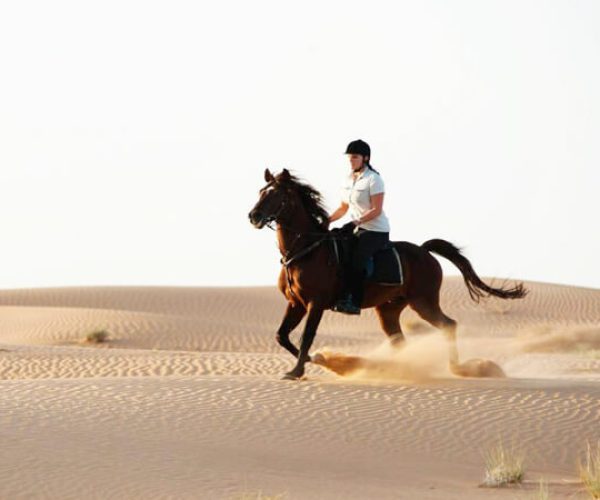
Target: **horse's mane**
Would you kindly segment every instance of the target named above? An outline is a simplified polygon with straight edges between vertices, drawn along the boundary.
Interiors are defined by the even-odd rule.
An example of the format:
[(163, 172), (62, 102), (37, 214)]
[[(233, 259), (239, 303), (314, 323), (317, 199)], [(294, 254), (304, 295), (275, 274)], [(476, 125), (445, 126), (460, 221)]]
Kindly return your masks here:
[(307, 183), (300, 181), (300, 179), (292, 174), (284, 180), (291, 185), (300, 197), (302, 203), (308, 214), (317, 227), (325, 231), (328, 230), (329, 222), (329, 216), (328, 212), (325, 208), (323, 198), (320, 192)]

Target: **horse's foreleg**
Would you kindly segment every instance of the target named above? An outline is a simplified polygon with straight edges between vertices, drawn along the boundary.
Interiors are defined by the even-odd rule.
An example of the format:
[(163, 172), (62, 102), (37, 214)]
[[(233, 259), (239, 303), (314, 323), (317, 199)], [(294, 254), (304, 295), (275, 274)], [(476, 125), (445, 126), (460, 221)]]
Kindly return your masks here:
[(296, 358), (298, 357), (299, 351), (294, 344), (290, 341), (289, 336), (294, 329), (299, 324), (306, 313), (305, 307), (299, 303), (292, 305), (292, 303), (288, 303), (283, 319), (277, 333), (276, 339), (278, 343), (292, 354)]
[(309, 352), (324, 310), (320, 304), (310, 303), (308, 309), (308, 316), (302, 337), (301, 345), (296, 366), (283, 377), (286, 379), (300, 379), (304, 374), (304, 366), (306, 362), (310, 360)]

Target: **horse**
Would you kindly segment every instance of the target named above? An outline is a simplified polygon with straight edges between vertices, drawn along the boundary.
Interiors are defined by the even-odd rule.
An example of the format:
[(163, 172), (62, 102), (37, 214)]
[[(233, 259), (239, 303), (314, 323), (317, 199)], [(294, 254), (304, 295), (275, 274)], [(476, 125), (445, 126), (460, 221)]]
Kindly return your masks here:
[[(287, 306), (276, 335), (277, 342), (297, 359), (293, 369), (284, 375), (283, 379), (298, 380), (304, 376), (306, 363), (312, 361), (309, 353), (324, 311), (332, 308), (341, 291), (343, 277), (332, 256), (331, 246), (324, 243), (337, 235), (329, 229), (329, 215), (324, 206), (322, 196), (315, 188), (284, 169), (275, 176), (267, 168), (264, 173), (265, 186), (260, 189), (258, 200), (248, 215), (251, 224), (258, 230), (275, 222), (282, 266), (278, 281), (278, 288), (287, 300)], [(445, 314), (440, 307), (439, 298), (443, 275), (441, 265), (432, 253), (448, 259), (459, 269), (472, 300), (478, 302), (482, 297), (493, 296), (505, 299), (519, 299), (528, 293), (521, 282), (512, 287), (492, 287), (483, 282), (477, 275), (468, 259), (450, 242), (440, 239), (431, 239), (420, 246), (406, 241), (392, 242), (401, 259), (404, 278), (401, 285), (393, 286), (366, 282), (361, 309), (374, 307), (382, 329), (394, 346), (401, 346), (405, 341), (400, 322), (400, 315), (408, 305), (424, 320), (443, 332), (448, 340), (450, 370), (460, 374), (459, 359), (456, 338), (457, 322)], [(299, 350), (290, 340), (290, 334), (307, 314)]]

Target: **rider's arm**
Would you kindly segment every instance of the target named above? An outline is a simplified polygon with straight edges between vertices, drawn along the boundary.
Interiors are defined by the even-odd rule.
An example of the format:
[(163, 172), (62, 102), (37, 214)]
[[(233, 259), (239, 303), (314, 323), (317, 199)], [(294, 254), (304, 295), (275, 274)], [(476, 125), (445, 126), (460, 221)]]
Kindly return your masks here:
[(382, 212), (384, 193), (382, 192), (370, 196), (371, 207), (368, 211), (363, 214), (357, 222), (359, 223), (364, 223), (379, 216)]
[(361, 224), (369, 221), (379, 216), (382, 212), (383, 203), (385, 188), (383, 180), (379, 174), (370, 176), (369, 182), (370, 200), (370, 209), (363, 214), (355, 223)]
[(340, 205), (329, 217), (329, 221), (330, 223), (335, 221), (339, 219), (345, 215), (348, 210), (349, 205), (345, 202), (342, 201)]

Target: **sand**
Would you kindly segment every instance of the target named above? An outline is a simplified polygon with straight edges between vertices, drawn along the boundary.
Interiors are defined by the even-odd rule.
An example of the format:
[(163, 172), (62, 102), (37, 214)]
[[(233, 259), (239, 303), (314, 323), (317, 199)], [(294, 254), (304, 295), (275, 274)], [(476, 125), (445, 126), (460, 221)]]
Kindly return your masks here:
[[(88, 287), (0, 291), (0, 499), (40, 498), (63, 499), (199, 498), (220, 499), (272, 497), (290, 499), (372, 499), (533, 498), (540, 477), (548, 481), (551, 498), (586, 498), (577, 479), (577, 464), (588, 442), (600, 440), (600, 290), (527, 282), (530, 293), (524, 300), (471, 303), (461, 278), (451, 277), (443, 281), (442, 308), (458, 322), (459, 352), (463, 361), (478, 358), (498, 364), (506, 378), (459, 378), (448, 371), (446, 346), (441, 335), (407, 309), (401, 319), (408, 341), (403, 349), (391, 349), (372, 311), (364, 311), (359, 318), (326, 312), (312, 353), (337, 353), (367, 361), (344, 377), (318, 365), (309, 365), (306, 380), (295, 382), (279, 380), (293, 365), (293, 358), (275, 343), (275, 332), (286, 304), (276, 288)], [(526, 454), (526, 482), (518, 488), (482, 489), (484, 455), (499, 439), (516, 444)], [(81, 341), (98, 328), (109, 332), (109, 342), (96, 345)]]

